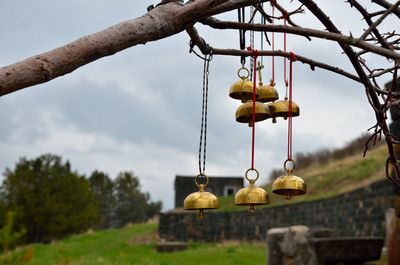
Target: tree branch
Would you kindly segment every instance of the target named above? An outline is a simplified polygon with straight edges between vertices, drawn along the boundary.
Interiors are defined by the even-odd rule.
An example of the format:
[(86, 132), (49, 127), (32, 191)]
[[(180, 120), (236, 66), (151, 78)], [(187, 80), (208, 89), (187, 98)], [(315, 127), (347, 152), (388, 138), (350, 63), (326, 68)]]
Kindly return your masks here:
[(362, 40), (366, 38), (371, 32), (372, 31), (382, 22), (383, 22), (383, 20), (399, 6), (400, 2), (400, 1), (398, 1), (388, 9), (386, 10), (384, 14), (379, 17), (362, 35), (360, 38)]
[[(361, 83), (360, 79), (356, 76), (338, 67), (336, 67), (320, 62), (316, 61), (300, 55), (296, 53), (296, 60), (306, 64), (310, 65), (311, 70), (315, 70), (316, 67), (344, 76), (357, 82)], [(249, 51), (230, 49), (224, 49), (212, 48), (212, 55), (219, 55), (242, 56), (252, 56), (255, 54), (251, 51)], [(257, 53), (260, 56), (274, 56), (285, 57), (290, 59), (290, 53), (279, 50), (272, 51), (258, 50)]]
[(216, 29), (241, 29), (257, 31), (284, 32), (291, 34), (303, 36), (310, 36), (334, 41), (345, 44), (354, 46), (392, 59), (400, 59), (400, 53), (387, 49), (378, 46), (372, 45), (362, 40), (354, 38), (350, 36), (346, 36), (338, 32), (329, 32), (323, 31), (307, 28), (300, 28), (288, 26), (280, 25), (255, 24), (249, 23), (242, 23), (226, 21), (221, 21), (215, 18), (207, 18), (200, 20), (201, 23)]

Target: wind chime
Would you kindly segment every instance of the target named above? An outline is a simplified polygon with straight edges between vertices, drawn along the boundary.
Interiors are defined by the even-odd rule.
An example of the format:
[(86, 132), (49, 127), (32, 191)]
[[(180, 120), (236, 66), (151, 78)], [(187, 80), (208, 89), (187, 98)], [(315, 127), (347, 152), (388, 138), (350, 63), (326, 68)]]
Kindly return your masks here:
[[(284, 101), (279, 101), (275, 102), (277, 111), (279, 106), (287, 106), (287, 108), (282, 108), (282, 117), (287, 118), (288, 119), (287, 154), (287, 159), (284, 163), (284, 169), (287, 173), (279, 177), (273, 182), (272, 189), (273, 193), (284, 196), (288, 199), (290, 199), (294, 196), (304, 195), (307, 191), (307, 187), (303, 180), (299, 177), (292, 174), (295, 168), (295, 163), (292, 157), (293, 129), (292, 117), (299, 116), (300, 112), (298, 105), (293, 100), (293, 62), (296, 60), (294, 52), (290, 52), (289, 81), (287, 79), (287, 58), (284, 56), (284, 78), (286, 90), (286, 95)], [(286, 44), (287, 42), (286, 33), (284, 33), (284, 51), (286, 54)], [(286, 27), (286, 14), (284, 14), (284, 24)]]
[[(263, 67), (262, 62), (257, 64), (257, 50), (254, 49), (254, 36), (250, 33), (251, 44), (248, 50), (253, 51), (253, 55), (251, 63), (253, 83), (248, 79), (250, 75), (249, 71), (245, 66), (245, 57), (240, 58), (242, 66), (238, 71), (239, 80), (230, 87), (229, 96), (242, 101), (242, 105), (237, 110), (235, 114), (236, 121), (242, 123), (247, 123), (252, 129), (252, 158), (251, 167), (245, 172), (245, 177), (249, 183), (249, 187), (239, 190), (235, 197), (235, 205), (246, 205), (250, 206), (250, 213), (255, 211), (254, 205), (261, 205), (269, 203), (268, 195), (264, 189), (254, 186), (259, 177), (259, 173), (254, 167), (254, 163), (255, 123), (272, 117), (273, 124), (277, 122), (276, 118), (281, 117), (288, 120), (288, 157), (284, 164), (286, 175), (281, 176), (273, 182), (273, 191), (275, 194), (282, 195), (289, 199), (294, 196), (302, 195), (307, 192), (306, 185), (302, 179), (293, 175), (295, 164), (292, 158), (292, 118), (300, 114), (299, 106), (292, 100), (292, 64), (295, 59), (293, 52), (290, 61), (290, 78), (288, 82), (286, 75), (286, 56), (284, 59), (284, 78), (286, 93), (284, 100), (278, 100), (279, 96), (275, 86), (275, 59), (272, 55), (272, 76), (269, 85), (263, 85), (261, 70)], [(245, 34), (243, 30), (240, 30), (240, 48), (243, 50), (245, 46)], [(238, 10), (239, 22), (244, 22), (244, 8)], [(256, 177), (252, 179), (248, 177), (249, 171), (255, 171)], [(272, 31), (272, 51), (275, 50), (275, 43), (274, 34)], [(272, 23), (274, 23), (275, 12), (272, 0)], [(256, 88), (256, 76), (257, 70), (259, 75), (259, 86)], [(284, 33), (284, 51), (286, 54), (286, 33)], [(251, 10), (251, 17), (254, 18), (253, 10)], [(284, 23), (286, 26), (286, 18), (284, 14)], [(261, 46), (263, 41), (261, 36)]]
[[(194, 181), (199, 190), (190, 194), (185, 198), (184, 203), (184, 210), (198, 210), (198, 218), (204, 218), (205, 214), (205, 210), (210, 209), (216, 209), (219, 207), (219, 203), (218, 199), (215, 195), (205, 190), (209, 182), (209, 177), (205, 174), (206, 154), (207, 116), (208, 94), (208, 86), (209, 64), (212, 59), (212, 55), (207, 55), (202, 59), (204, 60), (203, 71), (203, 85), (202, 110), (201, 125), (200, 134), (199, 155), (198, 159), (199, 167), (199, 174), (195, 176)], [(200, 183), (201, 180), (204, 183)]]

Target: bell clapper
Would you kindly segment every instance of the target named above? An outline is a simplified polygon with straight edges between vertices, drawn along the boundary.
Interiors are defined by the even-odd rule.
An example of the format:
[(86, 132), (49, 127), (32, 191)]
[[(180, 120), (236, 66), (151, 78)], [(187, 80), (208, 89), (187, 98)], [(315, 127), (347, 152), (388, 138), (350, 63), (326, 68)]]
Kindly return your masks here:
[(249, 209), (249, 213), (252, 214), (256, 213), (255, 212), (255, 208), (254, 204), (251, 204)]
[(205, 217), (205, 213), (204, 209), (200, 209), (198, 214), (198, 218), (200, 219), (204, 219)]

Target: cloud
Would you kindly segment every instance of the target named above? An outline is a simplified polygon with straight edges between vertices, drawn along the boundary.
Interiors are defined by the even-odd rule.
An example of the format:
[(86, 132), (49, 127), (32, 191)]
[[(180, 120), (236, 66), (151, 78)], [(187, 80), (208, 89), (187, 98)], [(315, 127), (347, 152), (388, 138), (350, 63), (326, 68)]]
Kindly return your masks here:
[[(121, 170), (131, 170), (138, 175), (145, 191), (149, 191), (152, 198), (163, 200), (166, 209), (171, 209), (173, 202), (173, 181), (176, 174), (197, 174), (198, 166), (197, 161), (200, 130), (203, 61), (188, 52), (189, 37), (184, 33), (165, 39), (131, 48), (109, 57), (101, 59), (53, 81), (0, 98), (0, 170), (11, 166), (22, 156), (32, 158), (45, 153), (55, 153), (71, 161), (72, 166), (87, 175), (97, 168), (115, 176)], [(0, 64), (4, 65), (56, 47), (124, 20), (140, 16), (152, 2), (121, 1), (117, 3), (106, 1), (91, 2), (74, 0), (55, 4), (47, 0), (32, 2), (7, 0), (0, 3), (0, 29), (4, 39), (0, 53)], [(324, 147), (330, 148), (339, 146), (362, 133), (373, 124), (374, 114), (368, 104), (362, 86), (355, 82), (320, 69), (312, 72), (306, 64), (294, 63), (294, 90), (295, 100), (301, 107), (301, 116), (294, 119), (294, 151), (308, 152)], [(249, 126), (235, 122), (235, 110), (241, 103), (228, 97), (229, 86), (238, 79), (236, 72), (240, 65), (239, 58), (214, 56), (210, 66), (208, 131), (207, 140), (207, 174), (212, 175), (242, 175), (250, 165), (251, 137)], [(281, 119), (276, 125), (269, 120), (256, 125), (256, 166), (261, 173), (260, 181), (265, 182), (271, 168), (281, 167), (286, 157), (287, 123)], [(351, 66), (337, 44), (314, 40), (310, 42), (302, 37), (289, 37), (290, 50), (322, 61), (326, 60), (352, 72)], [(201, 35), (214, 46), (223, 48), (238, 47), (237, 31), (212, 31), (202, 26), (198, 26)], [(340, 25), (351, 27), (347, 22), (362, 23), (350, 15), (342, 16), (329, 0), (324, 6), (336, 20), (340, 16)], [(279, 93), (284, 95), (282, 59), (278, 58), (276, 68)], [(307, 15), (298, 20), (299, 24), (312, 26), (316, 22)], [(265, 70), (263, 74), (266, 81), (270, 76), (270, 58), (264, 58)], [(235, 20), (237, 15), (232, 12), (225, 16)]]

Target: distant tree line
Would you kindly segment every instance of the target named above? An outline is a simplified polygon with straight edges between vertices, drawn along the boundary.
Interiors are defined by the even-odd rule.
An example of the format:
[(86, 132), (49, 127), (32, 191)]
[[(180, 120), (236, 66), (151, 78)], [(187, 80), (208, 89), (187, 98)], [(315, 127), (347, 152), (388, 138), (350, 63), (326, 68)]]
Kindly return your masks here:
[[(331, 160), (336, 160), (340, 159), (357, 154), (362, 155), (365, 149), (365, 146), (368, 140), (372, 135), (366, 133), (347, 143), (344, 147), (335, 149), (333, 150), (325, 148), (320, 149), (316, 151), (307, 153), (302, 152), (298, 152), (294, 155), (294, 159), (296, 164), (296, 169), (301, 169), (309, 167), (313, 165), (326, 163)], [(284, 174), (283, 169), (274, 169), (270, 172), (269, 179), (274, 180), (278, 176)], [(377, 142), (376, 144), (370, 143), (369, 148), (383, 144), (382, 142)]]
[(6, 221), (10, 219), (8, 213), (12, 213), (14, 231), (25, 231), (22, 240), (27, 243), (36, 242), (49, 242), (73, 234), (80, 233), (89, 229), (103, 229), (113, 227), (120, 227), (130, 223), (144, 222), (160, 212), (162, 205), (160, 201), (152, 202), (148, 193), (142, 192), (138, 177), (131, 172), (121, 172), (113, 181), (105, 172), (95, 171), (87, 178), (72, 169), (69, 161), (63, 162), (61, 157), (55, 155), (47, 154), (31, 160), (24, 158), (20, 159), (13, 170), (7, 169), (4, 174), (5, 178), (0, 188), (0, 229), (9, 225)]

